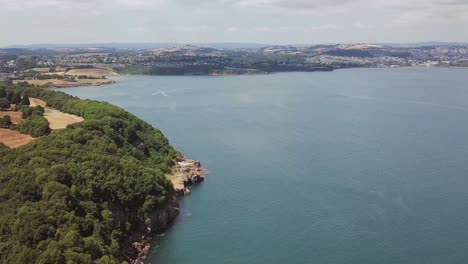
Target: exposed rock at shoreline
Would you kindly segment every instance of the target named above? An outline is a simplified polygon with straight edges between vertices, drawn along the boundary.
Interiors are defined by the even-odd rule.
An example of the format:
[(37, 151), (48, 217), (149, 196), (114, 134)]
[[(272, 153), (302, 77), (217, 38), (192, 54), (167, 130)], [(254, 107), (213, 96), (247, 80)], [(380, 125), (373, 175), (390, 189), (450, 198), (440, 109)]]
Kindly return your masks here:
[(167, 229), (177, 216), (179, 212), (178, 196), (174, 195), (170, 199), (169, 204), (164, 208), (154, 211), (150, 215), (146, 215), (141, 220), (143, 224), (140, 227), (127, 241), (128, 245), (122, 254), (123, 254), (126, 260), (131, 264), (144, 264), (150, 249), (151, 243), (155, 235), (163, 232)]
[(172, 175), (166, 176), (172, 183), (176, 192), (180, 195), (187, 195), (191, 193), (188, 187), (194, 184), (200, 183), (204, 181), (204, 175), (206, 172), (206, 170), (202, 168), (200, 162), (195, 160), (190, 159), (186, 157), (182, 157), (175, 161), (176, 163), (174, 170)]
[[(128, 248), (122, 253), (130, 264), (143, 264), (145, 261), (150, 250), (151, 242), (156, 234), (164, 232), (167, 229), (177, 216), (179, 212), (179, 206), (178, 197), (175, 195), (170, 198), (169, 204), (163, 209), (157, 210), (150, 215), (145, 216), (144, 223), (141, 227), (128, 241)], [(172, 174), (167, 177), (173, 185), (177, 195), (181, 196), (190, 194), (188, 187), (194, 184), (200, 183), (204, 181), (204, 175), (207, 171), (202, 168), (200, 162), (186, 157), (181, 157), (175, 161), (175, 166)]]

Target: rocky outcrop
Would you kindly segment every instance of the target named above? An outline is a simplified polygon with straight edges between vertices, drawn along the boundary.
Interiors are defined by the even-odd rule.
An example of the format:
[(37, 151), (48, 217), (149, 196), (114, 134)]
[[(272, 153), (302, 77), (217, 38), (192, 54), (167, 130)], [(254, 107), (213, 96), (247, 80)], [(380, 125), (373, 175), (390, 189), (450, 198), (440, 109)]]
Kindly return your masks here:
[(180, 195), (188, 195), (190, 192), (189, 187), (195, 184), (203, 182), (205, 179), (204, 175), (206, 172), (206, 170), (202, 168), (200, 162), (195, 160), (190, 159), (186, 157), (181, 157), (175, 161), (175, 167), (172, 175), (169, 175), (168, 178), (172, 183), (176, 192)]

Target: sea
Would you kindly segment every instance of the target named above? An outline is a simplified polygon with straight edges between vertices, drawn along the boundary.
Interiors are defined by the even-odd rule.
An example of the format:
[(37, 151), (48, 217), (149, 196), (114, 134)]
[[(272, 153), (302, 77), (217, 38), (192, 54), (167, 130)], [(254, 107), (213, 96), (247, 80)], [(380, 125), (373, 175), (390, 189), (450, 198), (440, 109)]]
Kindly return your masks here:
[(181, 213), (171, 228), (153, 241), (148, 263), (169, 264), (425, 264), (468, 264), (468, 68), (407, 68), (375, 69), (362, 68), (323, 72), (233, 76), (115, 76), (116, 85), (59, 89), (64, 92), (83, 98), (105, 101), (118, 105), (161, 130), (175, 147), (191, 158), (199, 160), (208, 171), (205, 182), (193, 188), (189, 196), (181, 199)]

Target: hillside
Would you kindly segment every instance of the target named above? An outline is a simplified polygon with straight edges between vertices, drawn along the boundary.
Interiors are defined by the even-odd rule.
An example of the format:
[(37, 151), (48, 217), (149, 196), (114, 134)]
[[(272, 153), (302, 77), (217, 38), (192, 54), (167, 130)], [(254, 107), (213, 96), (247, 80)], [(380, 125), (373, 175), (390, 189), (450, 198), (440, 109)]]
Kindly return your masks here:
[(83, 117), (83, 122), (71, 125), (65, 129), (52, 131), (50, 135), (44, 136), (14, 150), (0, 144), (0, 247), (0, 263), (122, 263), (136, 258), (137, 252), (129, 246), (132, 235), (144, 233), (149, 227), (154, 232), (165, 228), (177, 213), (178, 202), (173, 187), (165, 178), (165, 174), (172, 172), (174, 160), (181, 155), (172, 147), (160, 131), (120, 108), (107, 103), (78, 99), (60, 92), (48, 91), (30, 87), (8, 84), (14, 89), (35, 98), (39, 98), (55, 109)]

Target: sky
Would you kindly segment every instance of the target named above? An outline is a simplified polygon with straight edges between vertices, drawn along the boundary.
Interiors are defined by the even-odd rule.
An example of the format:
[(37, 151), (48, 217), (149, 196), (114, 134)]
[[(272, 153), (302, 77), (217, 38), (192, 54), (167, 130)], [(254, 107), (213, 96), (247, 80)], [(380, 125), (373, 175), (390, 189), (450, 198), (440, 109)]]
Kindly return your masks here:
[(19, 44), (53, 44), (162, 42), (179, 43), (234, 42), (274, 44), (318, 44), (341, 43), (406, 43), (428, 41), (468, 42), (468, 0), (275, 0), (0, 0), (0, 46)]

